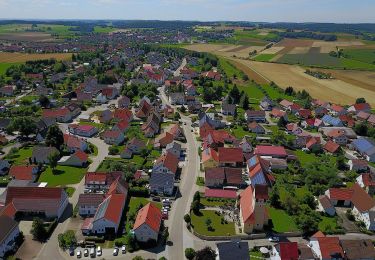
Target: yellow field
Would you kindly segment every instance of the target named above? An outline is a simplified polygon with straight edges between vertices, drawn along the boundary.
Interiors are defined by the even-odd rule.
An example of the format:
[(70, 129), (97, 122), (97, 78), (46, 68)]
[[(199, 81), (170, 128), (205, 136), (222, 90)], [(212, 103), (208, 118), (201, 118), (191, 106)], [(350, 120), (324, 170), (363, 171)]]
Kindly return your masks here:
[[(337, 79), (329, 80), (323, 80), (310, 76), (305, 73), (305, 69), (299, 66), (282, 64), (258, 62), (237, 59), (238, 62), (248, 67), (251, 71), (256, 73), (266, 80), (275, 82), (279, 86), (284, 89), (291, 85), (296, 90), (305, 90), (309, 92), (312, 97), (341, 104), (350, 104), (354, 103), (356, 98), (361, 97), (365, 97), (368, 102), (373, 106), (375, 106), (375, 81), (370, 79), (375, 77), (375, 72), (369, 72), (355, 71), (347, 76), (348, 71), (336, 71), (340, 77), (338, 77), (334, 74)], [(362, 84), (366, 82), (368, 84)]]
[[(185, 48), (192, 50), (203, 52), (208, 52), (228, 59), (236, 66), (247, 74), (252, 79), (261, 84), (273, 81), (282, 88), (286, 88), (290, 86), (297, 90), (302, 90), (304, 89), (310, 93), (312, 97), (340, 104), (353, 104), (358, 97), (365, 97), (368, 102), (375, 107), (375, 72), (363, 71), (337, 70), (327, 70), (336, 78), (331, 80), (320, 80), (305, 73), (305, 68), (295, 65), (291, 65), (251, 61), (243, 58), (248, 57), (249, 49), (255, 49), (259, 52), (263, 47), (244, 47), (232, 45), (206, 44), (189, 45)], [(274, 47), (284, 47), (276, 54), (292, 51), (300, 53), (305, 52), (311, 47), (314, 42), (305, 40), (294, 42), (286, 40)], [(332, 48), (327, 44), (322, 44), (325, 49)], [(345, 44), (357, 44), (357, 42), (352, 41)]]
[(195, 51), (200, 52), (209, 52), (218, 55), (226, 57), (232, 57), (234, 56), (242, 58), (248, 58), (250, 52), (255, 50), (258, 52), (264, 49), (264, 47), (260, 46), (244, 46), (240, 45), (220, 44), (194, 44), (184, 47), (184, 48)]
[(36, 60), (49, 59), (53, 58), (57, 60), (71, 60), (72, 54), (70, 53), (55, 53), (37, 54), (17, 53), (0, 52), (0, 63), (9, 63), (24, 62), (32, 60)]

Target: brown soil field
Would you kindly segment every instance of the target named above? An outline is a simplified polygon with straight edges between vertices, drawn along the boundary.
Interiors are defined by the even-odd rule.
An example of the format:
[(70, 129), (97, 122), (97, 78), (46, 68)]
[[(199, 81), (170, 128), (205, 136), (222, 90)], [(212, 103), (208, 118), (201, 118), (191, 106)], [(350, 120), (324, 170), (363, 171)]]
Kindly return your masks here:
[(274, 46), (268, 49), (265, 49), (265, 50), (260, 53), (262, 54), (275, 54), (280, 52), (285, 48), (281, 46), (276, 47), (278, 46)]
[[(331, 80), (321, 80), (306, 74), (305, 69), (299, 66), (273, 63), (257, 62), (237, 59), (238, 63), (243, 64), (254, 72), (259, 74), (264, 80), (273, 81), (282, 88), (290, 86), (297, 90), (302, 90), (304, 89), (310, 93), (312, 97), (341, 104), (352, 104), (359, 97), (365, 97), (368, 102), (373, 106), (375, 105), (375, 89), (374, 82), (372, 88), (366, 87), (362, 84), (358, 84), (354, 80), (350, 81), (343, 78), (339, 78)], [(357, 79), (362, 78), (361, 72), (359, 71), (355, 73)], [(373, 74), (367, 76), (369, 84), (371, 77), (375, 77), (375, 75)], [(372, 72), (362, 72), (368, 74)]]
[(57, 60), (71, 60), (72, 53), (56, 53), (36, 54), (16, 53), (0, 52), (0, 63), (6, 63), (25, 62), (30, 60), (34, 60), (49, 59), (53, 58)]
[(309, 40), (295, 39), (283, 39), (283, 40), (276, 44), (275, 46), (292, 47), (311, 47), (314, 42), (313, 40)]
[(36, 42), (53, 41), (55, 40), (51, 35), (47, 33), (37, 32), (19, 32), (15, 33), (4, 33), (0, 34), (0, 40), (19, 41), (29, 41)]
[(335, 78), (354, 85), (359, 85), (363, 88), (367, 89), (371, 91), (375, 91), (375, 72), (366, 71), (344, 70), (330, 70), (326, 69), (328, 70), (322, 70), (325, 72), (331, 73), (333, 76)]

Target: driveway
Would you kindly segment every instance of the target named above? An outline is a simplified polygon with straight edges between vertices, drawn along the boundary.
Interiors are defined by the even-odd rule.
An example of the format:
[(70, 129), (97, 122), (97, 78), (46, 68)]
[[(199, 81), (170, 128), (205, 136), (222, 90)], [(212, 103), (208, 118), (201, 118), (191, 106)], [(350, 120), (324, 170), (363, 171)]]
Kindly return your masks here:
[(337, 215), (341, 218), (343, 222), (342, 223), (343, 228), (348, 232), (359, 232), (359, 229), (354, 222), (350, 221), (346, 216), (346, 212), (349, 208), (336, 207), (336, 211)]

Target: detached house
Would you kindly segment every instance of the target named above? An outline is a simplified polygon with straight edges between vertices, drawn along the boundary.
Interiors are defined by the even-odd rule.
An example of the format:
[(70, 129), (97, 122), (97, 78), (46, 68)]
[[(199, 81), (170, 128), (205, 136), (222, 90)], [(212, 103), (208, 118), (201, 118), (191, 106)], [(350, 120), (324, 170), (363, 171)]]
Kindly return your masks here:
[(356, 181), (360, 187), (364, 189), (370, 196), (373, 196), (375, 193), (375, 177), (373, 173), (362, 173), (361, 175), (356, 178)]
[(81, 136), (86, 137), (91, 137), (97, 134), (98, 133), (98, 129), (95, 127), (91, 125), (84, 125), (74, 124), (70, 124), (68, 127), (69, 132), (72, 134)]
[(298, 260), (299, 258), (298, 242), (280, 242), (273, 246), (272, 245), (272, 250), (270, 256), (270, 260)]
[(75, 152), (79, 150), (81, 151), (85, 151), (88, 149), (88, 145), (86, 141), (83, 140), (83, 139), (73, 135), (65, 134), (64, 135), (64, 144), (67, 148), (70, 153)]
[(242, 166), (244, 160), (242, 148), (233, 148), (219, 147), (218, 150), (218, 159), (219, 165), (220, 167), (224, 167), (228, 166), (231, 167), (235, 167)]
[(15, 179), (18, 180), (25, 180), (29, 181), (34, 182), (38, 176), (38, 168), (36, 165), (22, 166), (12, 165), (9, 171), (9, 175)]
[(358, 103), (353, 105), (348, 108), (348, 112), (352, 112), (357, 113), (362, 111), (363, 112), (370, 113), (371, 111), (371, 106), (367, 103)]
[(137, 241), (144, 242), (153, 241), (157, 241), (161, 225), (162, 217), (161, 210), (152, 203), (149, 203), (138, 211), (136, 219), (134, 223), (133, 229), (134, 235)]
[(125, 137), (123, 133), (124, 132), (113, 130), (107, 130), (101, 135), (105, 143), (111, 145), (119, 145), (124, 141)]
[(179, 159), (173, 154), (169, 152), (162, 154), (156, 161), (153, 167), (152, 172), (155, 173), (159, 173), (175, 175), (177, 171)]
[(340, 244), (340, 241), (338, 237), (327, 237), (323, 234), (322, 234), (318, 236), (312, 236), (310, 239), (309, 245), (311, 248), (314, 254), (318, 259), (325, 260), (340, 259), (344, 259), (344, 252)]
[(346, 135), (344, 130), (334, 129), (327, 133), (327, 136), (331, 139), (336, 143), (340, 145), (346, 145), (348, 142), (348, 137)]
[(130, 99), (126, 96), (121, 97), (118, 101), (118, 107), (121, 108), (129, 108), (131, 103)]
[(32, 162), (36, 164), (40, 163), (45, 164), (49, 164), (49, 160), (48, 158), (50, 154), (54, 154), (55, 153), (60, 154), (58, 150), (54, 147), (35, 146), (33, 149), (31, 158)]
[(21, 212), (27, 214), (36, 214), (36, 213), (44, 215), (47, 218), (57, 218), (59, 219), (65, 210), (68, 204), (68, 196), (63, 188), (39, 187), (25, 186), (27, 187), (8, 187), (6, 195), (5, 206), (12, 206), (14, 214), (17, 212)]
[(42, 117), (45, 119), (52, 118), (56, 120), (57, 122), (66, 123), (72, 120), (72, 115), (69, 109), (67, 108), (60, 108), (58, 109), (43, 109), (42, 113)]
[(240, 195), (240, 201), (239, 205), (240, 209), (240, 220), (243, 232), (248, 234), (253, 232), (255, 230), (263, 230), (264, 226), (268, 224), (268, 220), (269, 218), (266, 206), (266, 203), (269, 197), (268, 194), (268, 187), (263, 185), (256, 185), (254, 189), (252, 186), (247, 187)]
[(264, 110), (255, 111), (253, 110), (247, 110), (245, 113), (245, 118), (247, 121), (248, 122), (266, 122), (266, 114)]
[(152, 112), (149, 116), (147, 120), (141, 127), (141, 129), (144, 133), (146, 137), (154, 137), (160, 130), (161, 116), (157, 113), (156, 112)]
[(224, 115), (231, 115), (231, 116), (235, 115), (236, 111), (236, 105), (234, 104), (230, 104), (226, 102), (223, 102), (221, 108), (221, 113)]

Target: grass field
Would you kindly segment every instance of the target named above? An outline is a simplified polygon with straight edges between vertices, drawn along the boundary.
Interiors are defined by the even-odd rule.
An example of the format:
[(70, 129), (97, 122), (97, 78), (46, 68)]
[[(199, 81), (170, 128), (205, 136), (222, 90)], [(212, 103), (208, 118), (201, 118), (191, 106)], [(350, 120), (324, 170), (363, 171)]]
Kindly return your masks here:
[[(198, 216), (193, 213), (191, 215), (191, 220), (194, 230), (195, 231), (200, 234), (208, 236), (220, 236), (235, 235), (235, 227), (233, 222), (229, 222), (226, 224), (221, 224), (221, 220), (222, 216), (215, 215), (215, 211), (211, 210), (200, 210), (201, 214), (202, 215)], [(207, 219), (211, 219), (212, 223), (211, 222), (212, 230), (208, 230), (207, 226), (206, 226), (205, 222)]]
[(274, 58), (277, 55), (275, 54), (261, 54), (257, 55), (254, 59), (254, 60), (262, 62), (267, 62)]
[(235, 30), (234, 35), (234, 39), (239, 42), (246, 42), (246, 40), (252, 40), (257, 39), (255, 40), (271, 41), (277, 38), (277, 36), (275, 33), (271, 33), (263, 30)]
[(69, 53), (53, 53), (37, 54), (17, 53), (0, 52), (0, 63), (20, 63), (25, 62), (30, 60), (34, 60), (53, 59), (51, 58), (58, 60), (71, 60), (73, 54)]
[(344, 54), (348, 56), (349, 59), (355, 60), (366, 63), (371, 64), (375, 64), (375, 49), (345, 49), (344, 52)]
[(108, 33), (112, 32), (116, 30), (116, 28), (109, 26), (111, 27), (95, 26), (94, 28), (94, 32), (97, 33)]
[(228, 77), (233, 77), (235, 76), (239, 78), (240, 77), (243, 75), (243, 72), (240, 70), (234, 65), (226, 59), (222, 58), (219, 58), (219, 62), (220, 66), (225, 73)]
[(272, 218), (273, 227), (273, 231), (280, 233), (283, 232), (289, 232), (298, 231), (298, 229), (296, 223), (295, 223), (293, 218), (287, 214), (284, 210), (272, 208), (273, 207), (269, 207), (268, 209), (271, 220)]
[(0, 75), (4, 75), (5, 74), (7, 69), (13, 65), (18, 65), (22, 63), (0, 63)]
[(15, 165), (23, 165), (27, 163), (29, 163), (29, 159), (32, 155), (32, 153), (33, 147), (26, 147), (18, 150), (16, 153), (12, 154), (8, 154), (5, 158)]
[(55, 170), (55, 174), (53, 174), (52, 169), (49, 167), (41, 174), (38, 181), (41, 182), (47, 182), (49, 187), (61, 186), (66, 185), (79, 183), (85, 174), (87, 170), (86, 168), (81, 168), (66, 166), (62, 166), (58, 165)]

